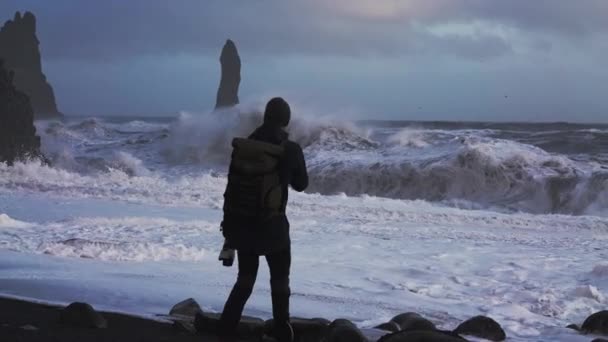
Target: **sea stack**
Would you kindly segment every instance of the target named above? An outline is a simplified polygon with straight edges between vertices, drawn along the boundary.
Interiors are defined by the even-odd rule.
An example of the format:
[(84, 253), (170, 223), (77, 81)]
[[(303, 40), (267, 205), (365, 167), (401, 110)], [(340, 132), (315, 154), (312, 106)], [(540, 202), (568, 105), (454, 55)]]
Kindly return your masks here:
[(36, 118), (51, 118), (61, 116), (57, 108), (54, 92), (42, 71), (41, 58), (39, 47), (39, 41), (36, 35), (36, 18), (31, 12), (27, 12), (22, 16), (20, 12), (17, 12), (12, 20), (8, 20), (0, 30), (0, 59), (4, 59), (6, 69), (14, 71), (14, 84), (16, 88), (25, 93), (30, 99)]
[(216, 109), (235, 106), (239, 103), (238, 92), (241, 79), (241, 61), (236, 46), (232, 40), (227, 40), (222, 50), (220, 58), (221, 68), (221, 80), (217, 95)]
[(5, 162), (10, 165), (15, 161), (32, 157), (41, 157), (40, 150), (40, 139), (36, 134), (36, 129), (33, 123), (34, 119), (34, 113), (28, 96), (22, 92), (16, 89), (13, 83), (14, 73), (6, 69), (2, 60), (0, 58), (0, 162)]

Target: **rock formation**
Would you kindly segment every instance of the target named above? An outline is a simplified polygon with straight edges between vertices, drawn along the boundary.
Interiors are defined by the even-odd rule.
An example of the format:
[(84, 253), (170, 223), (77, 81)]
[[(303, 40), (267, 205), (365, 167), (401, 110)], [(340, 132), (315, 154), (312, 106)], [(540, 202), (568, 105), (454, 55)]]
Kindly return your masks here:
[(74, 302), (63, 309), (60, 314), (59, 321), (62, 325), (83, 328), (93, 328), (102, 329), (107, 328), (107, 322), (103, 315), (98, 312), (88, 303)]
[(13, 20), (8, 20), (0, 30), (0, 58), (5, 60), (6, 67), (15, 72), (15, 86), (29, 96), (32, 106), (37, 118), (47, 118), (59, 116), (53, 90), (42, 71), (41, 58), (38, 39), (36, 35), (36, 18), (32, 13), (27, 12), (22, 16), (20, 12), (16, 12)]
[(36, 157), (41, 156), (39, 151), (40, 145), (40, 139), (36, 134), (36, 129), (33, 123), (34, 115), (28, 96), (16, 89), (13, 83), (14, 73), (7, 70), (4, 66), (4, 62), (0, 59), (0, 162), (6, 162), (10, 165), (16, 160), (31, 157)]
[(232, 40), (227, 40), (224, 46), (220, 57), (221, 69), (221, 80), (217, 95), (216, 109), (235, 106), (239, 103), (238, 95), (238, 91), (241, 79), (240, 73), (241, 69), (241, 61), (236, 46)]

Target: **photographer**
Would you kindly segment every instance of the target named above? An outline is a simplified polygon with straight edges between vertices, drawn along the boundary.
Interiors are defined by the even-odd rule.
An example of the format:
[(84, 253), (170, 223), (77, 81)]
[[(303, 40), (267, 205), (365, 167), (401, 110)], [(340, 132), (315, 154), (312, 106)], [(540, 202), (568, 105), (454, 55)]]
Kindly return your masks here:
[(289, 280), (291, 260), (291, 245), (288, 221), (285, 212), (288, 199), (288, 186), (300, 192), (305, 190), (308, 185), (308, 176), (302, 149), (297, 143), (289, 140), (285, 128), (289, 124), (291, 113), (288, 103), (281, 98), (274, 98), (268, 102), (265, 111), (263, 124), (250, 135), (248, 139), (235, 139), (224, 204), (223, 233), (227, 243), (225, 247), (237, 250), (238, 270), (238, 278), (225, 305), (220, 321), (220, 331), (224, 337), (234, 336), (245, 305), (252, 292), (258, 270), (260, 256), (265, 256), (271, 275), (271, 290), (274, 324), (272, 336), (281, 341), (293, 342), (293, 330), (289, 322), (289, 299), (290, 295)]

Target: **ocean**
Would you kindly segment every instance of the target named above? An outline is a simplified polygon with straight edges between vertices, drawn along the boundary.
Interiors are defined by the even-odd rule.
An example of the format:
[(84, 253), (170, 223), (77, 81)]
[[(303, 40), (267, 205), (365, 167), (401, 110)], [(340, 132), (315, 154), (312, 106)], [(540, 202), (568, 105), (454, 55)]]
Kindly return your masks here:
[[(401, 312), (418, 311), (448, 329), (476, 314), (490, 315), (501, 323), (513, 341), (586, 341), (563, 326), (581, 322), (588, 314), (606, 307), (608, 288), (608, 266), (605, 245), (608, 238), (608, 124), (369, 121), (349, 121), (335, 117), (295, 117), (289, 128), (290, 137), (303, 146), (310, 174), (310, 188), (304, 193), (291, 195), (289, 209), (293, 242), (292, 313), (298, 316), (346, 317), (365, 327), (380, 323)], [(262, 120), (259, 112), (242, 108), (207, 114), (183, 113), (165, 118), (125, 117), (68, 117), (62, 121), (42, 121), (35, 123), (51, 166), (33, 162), (0, 167), (0, 295), (59, 303), (85, 300), (100, 308), (149, 316), (167, 313), (172, 304), (194, 296), (206, 310), (219, 312), (235, 278), (235, 268), (223, 268), (217, 258), (222, 242), (219, 225), (232, 137), (247, 135)], [(271, 315), (267, 270), (262, 268), (256, 290), (245, 313), (266, 317)]]

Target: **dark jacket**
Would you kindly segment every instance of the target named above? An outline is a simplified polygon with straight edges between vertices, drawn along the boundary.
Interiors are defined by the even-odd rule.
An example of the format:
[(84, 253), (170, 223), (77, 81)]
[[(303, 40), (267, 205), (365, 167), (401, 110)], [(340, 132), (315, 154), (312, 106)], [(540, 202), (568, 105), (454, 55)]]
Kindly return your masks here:
[[(253, 222), (236, 217), (225, 216), (222, 224), (224, 235), (231, 247), (240, 250), (244, 250), (261, 255), (271, 254), (290, 247), (289, 221), (284, 213), (262, 222)], [(299, 192), (304, 191), (308, 185), (308, 175), (302, 148), (296, 143), (289, 140), (286, 132), (280, 128), (267, 125), (261, 125), (248, 138), (274, 144), (284, 144), (285, 152), (284, 157), (280, 163), (279, 169), (283, 191), (283, 207), (286, 207), (288, 199), (288, 186)]]

